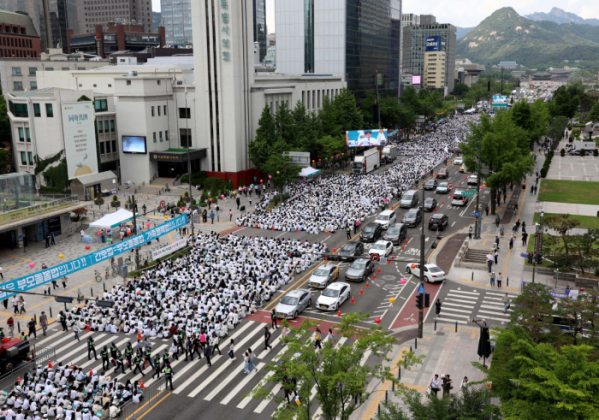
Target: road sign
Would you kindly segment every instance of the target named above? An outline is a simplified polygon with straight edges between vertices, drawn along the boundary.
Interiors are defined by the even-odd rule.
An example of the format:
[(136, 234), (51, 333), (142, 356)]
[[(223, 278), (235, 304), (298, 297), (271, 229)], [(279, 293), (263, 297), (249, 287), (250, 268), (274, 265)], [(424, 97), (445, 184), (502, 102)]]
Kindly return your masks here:
[(379, 259), (379, 255), (377, 254), (371, 254), (371, 260), (374, 261), (378, 261)]
[(425, 294), (425, 290), (422, 284), (421, 284), (418, 289), (418, 293), (421, 294)]
[(528, 258), (528, 254), (526, 253), (521, 253), (521, 257), (526, 258)]
[(450, 191), (454, 189), (454, 185), (451, 183), (450, 182), (447, 186), (447, 189), (450, 190)]
[(475, 218), (478, 218), (480, 215), (481, 214), (477, 211), (475, 211), (474, 214)]
[(475, 192), (473, 191), (462, 191), (461, 195), (464, 197), (473, 197)]
[(160, 203), (160, 208), (163, 209), (165, 208), (166, 204), (165, 200), (162, 200)]

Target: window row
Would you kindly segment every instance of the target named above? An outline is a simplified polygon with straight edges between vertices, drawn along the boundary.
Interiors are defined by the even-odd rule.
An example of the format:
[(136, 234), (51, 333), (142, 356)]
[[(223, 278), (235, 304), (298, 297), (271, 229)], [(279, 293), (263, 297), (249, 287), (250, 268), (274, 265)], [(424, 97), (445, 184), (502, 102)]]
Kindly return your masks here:
[(38, 53), (34, 50), (16, 50), (8, 48), (1, 48), (0, 46), (0, 57), (9, 57), (32, 58), (37, 58)]
[[(169, 141), (168, 131), (164, 131), (164, 137), (162, 131), (158, 132), (153, 132), (153, 142), (156, 143), (157, 143), (159, 139), (159, 142), (168, 141)], [(158, 133), (158, 137), (157, 135)]]
[[(13, 90), (16, 91), (20, 91), (24, 90), (23, 86), (23, 82), (19, 81), (20, 82), (13, 82)], [(30, 90), (37, 90), (37, 82), (35, 81), (31, 81), (30, 84)]]
[(28, 48), (33, 48), (32, 43), (33, 42), (29, 39), (18, 38), (2, 36), (0, 38), (0, 45), (3, 46), (11, 47)]
[(101, 156), (103, 154), (116, 153), (118, 152), (117, 145), (117, 141), (115, 140), (111, 140), (113, 141), (100, 142), (100, 152)]
[(102, 121), (97, 121), (97, 126), (99, 134), (100, 133), (104, 133), (115, 132), (115, 120), (106, 120)]
[(166, 116), (167, 114), (167, 106), (165, 105), (161, 106), (159, 105), (157, 106), (151, 106), (151, 115), (152, 117), (156, 116), (156, 110), (157, 112), (157, 116), (161, 116), (161, 108), (163, 111), (163, 115)]
[(26, 165), (28, 164), (27, 159), (28, 157), (29, 165), (34, 165), (33, 156), (32, 152), (27, 152), (21, 151), (20, 153), (21, 159), (21, 163), (22, 165)]
[[(15, 103), (9, 100), (9, 109), (12, 114), (16, 117), (25, 118), (29, 118), (28, 107), (26, 103)], [(47, 103), (45, 106), (46, 113), (46, 117), (53, 118), (53, 104)], [(41, 117), (41, 104), (37, 103), (33, 103), (34, 115), (36, 117)]]

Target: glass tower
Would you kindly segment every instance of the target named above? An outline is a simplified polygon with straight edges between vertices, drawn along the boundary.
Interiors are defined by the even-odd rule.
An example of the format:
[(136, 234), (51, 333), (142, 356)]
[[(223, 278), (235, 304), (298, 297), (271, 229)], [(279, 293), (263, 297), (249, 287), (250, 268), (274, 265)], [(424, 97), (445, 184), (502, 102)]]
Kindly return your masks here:
[(304, 0), (304, 73), (314, 73), (314, 4), (314, 0)]
[(167, 45), (189, 46), (193, 44), (192, 33), (191, 0), (161, 0), (161, 9), (162, 17), (165, 29), (165, 40)]
[(266, 15), (266, 11), (265, 0), (253, 0), (253, 13), (254, 19), (253, 26), (254, 38), (254, 42), (258, 42), (259, 46), (260, 62), (262, 62), (267, 53), (267, 38)]

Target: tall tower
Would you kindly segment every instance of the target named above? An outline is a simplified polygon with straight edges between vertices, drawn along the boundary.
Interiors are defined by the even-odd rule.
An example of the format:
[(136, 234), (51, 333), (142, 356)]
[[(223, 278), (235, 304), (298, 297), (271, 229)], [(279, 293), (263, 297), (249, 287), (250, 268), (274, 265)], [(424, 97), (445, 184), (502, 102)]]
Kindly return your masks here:
[(229, 179), (235, 180), (242, 172), (250, 167), (247, 150), (250, 137), (251, 115), (250, 87), (254, 79), (253, 50), (253, 23), (252, 2), (239, 0), (204, 0), (191, 2), (194, 55), (194, 71), (196, 98), (196, 124), (199, 129), (198, 147), (207, 149), (207, 164), (202, 163), (202, 170), (228, 173)]

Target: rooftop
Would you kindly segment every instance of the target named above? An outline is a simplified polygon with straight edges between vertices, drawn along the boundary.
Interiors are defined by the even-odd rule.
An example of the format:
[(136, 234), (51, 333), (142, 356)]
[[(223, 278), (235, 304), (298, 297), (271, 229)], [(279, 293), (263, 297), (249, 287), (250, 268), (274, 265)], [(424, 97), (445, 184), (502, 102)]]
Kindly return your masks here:
[[(47, 87), (49, 88), (44, 88), (32, 91), (18, 92), (13, 92), (9, 94), (16, 98), (32, 98), (36, 97), (41, 98), (53, 98), (55, 92), (60, 91), (75, 91), (72, 89), (52, 87)], [(107, 95), (102, 93), (94, 92), (95, 95)]]

